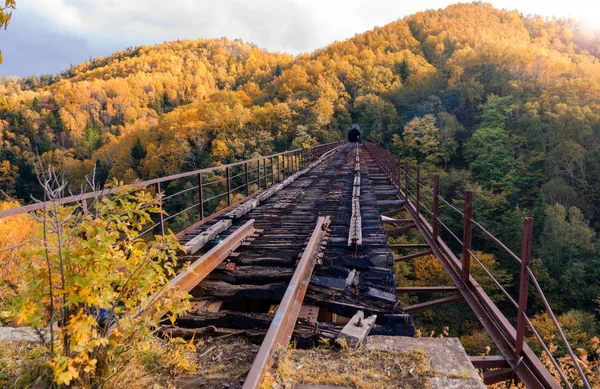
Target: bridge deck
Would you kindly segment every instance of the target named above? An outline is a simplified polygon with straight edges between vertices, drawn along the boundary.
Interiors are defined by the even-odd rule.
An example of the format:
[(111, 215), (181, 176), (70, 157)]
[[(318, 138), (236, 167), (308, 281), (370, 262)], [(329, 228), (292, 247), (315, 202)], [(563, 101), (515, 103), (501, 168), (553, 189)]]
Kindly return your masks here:
[[(229, 256), (191, 291), (195, 310), (177, 320), (175, 328), (164, 329), (176, 335), (242, 336), (250, 342), (261, 343), (273, 323), (275, 310), (285, 294), (293, 286), (288, 286), (319, 216), (329, 216), (328, 236), (318, 251), (318, 259), (310, 280), (292, 336), (296, 348), (306, 348), (319, 345), (323, 338), (338, 338), (349, 319), (361, 310), (367, 315), (377, 315), (376, 326), (371, 330), (369, 339), (406, 339), (414, 334), (411, 316), (404, 312), (396, 294), (393, 251), (387, 243), (389, 231), (412, 220), (384, 219), (392, 227), (386, 231), (379, 209), (384, 209), (391, 215), (402, 212), (404, 202), (398, 200), (397, 193), (382, 176), (367, 150), (361, 149), (359, 157), (354, 146), (345, 146), (327, 160), (300, 174), (288, 185), (239, 218), (233, 219), (225, 214), (189, 232), (180, 239), (185, 243), (225, 221), (231, 221), (231, 227), (189, 259), (194, 260), (222, 244), (249, 222), (253, 222), (256, 233)], [(452, 379), (452, 372), (439, 375), (447, 380), (439, 383), (458, 382), (479, 388), (482, 384), (462, 348), (445, 343), (435, 346), (434, 340), (428, 343), (431, 352), (446, 348), (450, 354), (464, 356), (466, 380)], [(359, 195), (361, 227), (361, 245), (349, 245), (350, 223), (353, 199)], [(222, 379), (232, 388), (241, 387), (243, 383), (229, 377)], [(251, 372), (244, 387), (256, 387), (256, 379)], [(242, 358), (239, 368), (249, 368), (253, 358)], [(235, 354), (237, 349), (225, 347), (216, 340), (219, 348)], [(192, 382), (205, 382), (206, 376)], [(262, 376), (263, 366), (256, 371)], [(429, 380), (429, 370), (423, 378)]]
[[(274, 309), (282, 298), (319, 216), (330, 216), (327, 244), (319, 254), (320, 261), (314, 270), (294, 337), (299, 346), (305, 347), (317, 344), (320, 337), (337, 337), (345, 322), (359, 310), (378, 315), (378, 325), (374, 333), (411, 336), (414, 331), (410, 317), (402, 312), (396, 296), (392, 253), (386, 244), (386, 235), (375, 205), (376, 201), (369, 178), (367, 165), (363, 162), (360, 173), (363, 191), (361, 202), (364, 243), (357, 252), (347, 245), (354, 177), (354, 147), (347, 146), (327, 160), (298, 177), (289, 185), (273, 195), (241, 218), (232, 220), (232, 226), (215, 240), (206, 244), (200, 252), (185, 258), (193, 261), (219, 244), (247, 222), (253, 220), (257, 233), (233, 253), (190, 292), (195, 310), (188, 315), (177, 320), (176, 325), (181, 328), (200, 329), (213, 326), (221, 332), (228, 329), (246, 330), (253, 341), (260, 341), (271, 323)], [(189, 232), (179, 240), (185, 243), (229, 217), (223, 215)], [(317, 322), (320, 330), (313, 330)]]

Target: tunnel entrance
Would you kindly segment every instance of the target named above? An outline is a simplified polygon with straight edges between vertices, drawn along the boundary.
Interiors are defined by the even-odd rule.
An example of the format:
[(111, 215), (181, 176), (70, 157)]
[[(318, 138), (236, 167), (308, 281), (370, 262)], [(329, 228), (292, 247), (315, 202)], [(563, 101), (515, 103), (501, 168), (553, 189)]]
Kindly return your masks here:
[(361, 140), (361, 132), (357, 129), (351, 129), (348, 133), (348, 141), (351, 142), (360, 142)]

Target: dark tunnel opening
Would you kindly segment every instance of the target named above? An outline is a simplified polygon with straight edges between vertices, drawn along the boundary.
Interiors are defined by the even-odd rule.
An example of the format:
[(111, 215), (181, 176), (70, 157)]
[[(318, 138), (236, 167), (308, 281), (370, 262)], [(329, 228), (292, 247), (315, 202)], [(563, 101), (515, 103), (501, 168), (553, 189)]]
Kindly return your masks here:
[(361, 134), (359, 130), (355, 129), (351, 129), (348, 133), (348, 141), (351, 142), (360, 142), (361, 138)]

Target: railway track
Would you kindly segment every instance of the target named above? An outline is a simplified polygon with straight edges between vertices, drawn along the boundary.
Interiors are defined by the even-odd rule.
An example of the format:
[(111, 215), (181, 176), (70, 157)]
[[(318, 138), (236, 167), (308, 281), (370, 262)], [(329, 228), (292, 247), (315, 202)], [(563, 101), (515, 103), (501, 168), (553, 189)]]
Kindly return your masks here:
[(193, 311), (177, 320), (174, 327), (167, 328), (171, 334), (219, 336), (241, 333), (254, 343), (261, 345), (243, 387), (256, 388), (264, 372), (271, 366), (276, 347), (286, 347), (291, 338), (298, 348), (317, 346), (322, 338), (337, 339), (348, 320), (361, 310), (366, 315), (377, 315), (377, 325), (370, 333), (379, 334), (413, 336), (412, 318), (400, 309), (396, 295), (392, 253), (386, 243), (387, 237), (377, 209), (377, 198), (369, 174), (369, 164), (356, 145), (344, 145), (326, 154), (310, 166), (290, 177), (279, 186), (273, 186), (237, 207), (188, 232), (179, 241), (194, 254), (181, 257), (192, 263), (188, 271), (179, 275), (171, 282), (191, 293)]

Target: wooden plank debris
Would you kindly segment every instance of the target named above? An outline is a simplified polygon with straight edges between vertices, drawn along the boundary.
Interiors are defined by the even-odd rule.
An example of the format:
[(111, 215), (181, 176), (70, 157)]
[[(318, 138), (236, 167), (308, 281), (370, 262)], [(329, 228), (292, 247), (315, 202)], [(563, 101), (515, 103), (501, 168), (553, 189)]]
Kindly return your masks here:
[(357, 347), (363, 344), (366, 338), (369, 334), (372, 328), (374, 327), (377, 316), (373, 315), (366, 318), (363, 311), (358, 311), (344, 327), (340, 334), (340, 338), (345, 339), (349, 347)]

